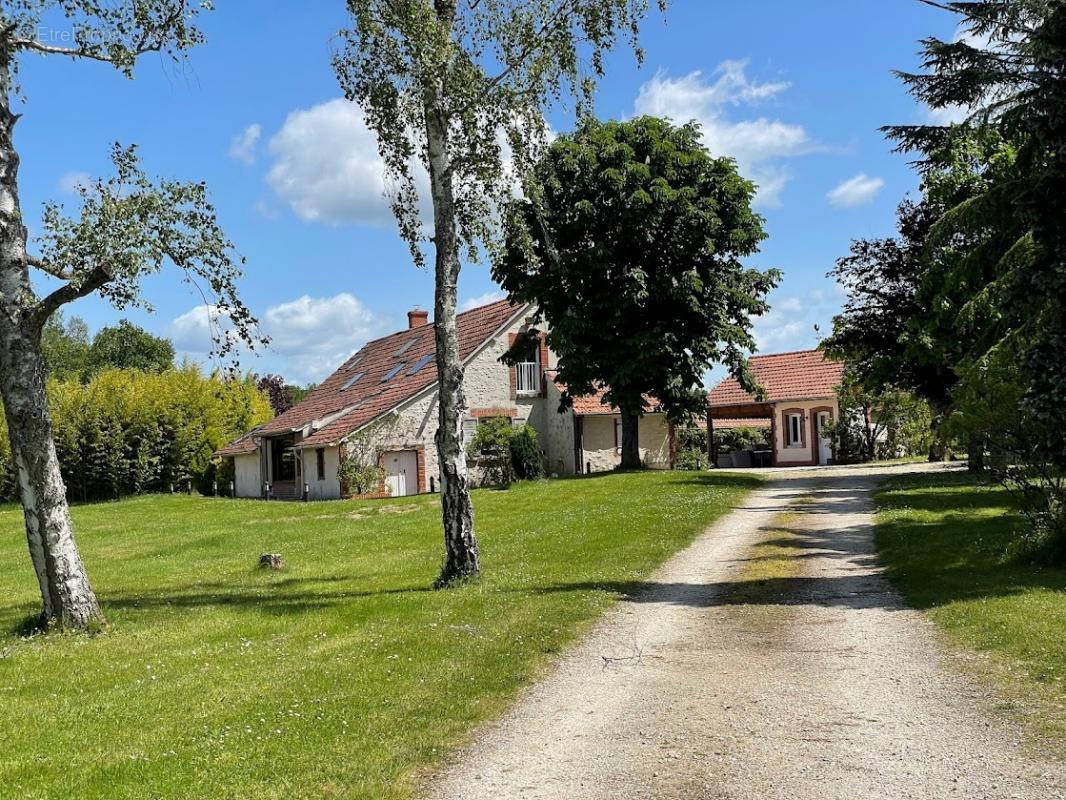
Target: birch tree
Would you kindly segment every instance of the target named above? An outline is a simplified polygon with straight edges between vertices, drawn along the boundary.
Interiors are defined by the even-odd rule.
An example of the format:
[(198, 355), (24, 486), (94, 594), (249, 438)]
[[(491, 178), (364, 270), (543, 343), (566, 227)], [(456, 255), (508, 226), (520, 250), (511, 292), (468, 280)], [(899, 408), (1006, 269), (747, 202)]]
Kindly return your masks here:
[[(54, 441), (46, 394), (41, 332), (51, 315), (72, 301), (96, 293), (120, 308), (146, 304), (139, 291), (141, 278), (170, 264), (213, 297), (219, 313), (233, 320), (233, 330), (221, 336), (216, 351), (225, 355), (239, 338), (252, 344), (254, 320), (235, 293), (240, 264), (218, 224), (204, 184), (149, 178), (142, 169), (135, 148), (115, 146), (111, 154), (116, 174), (79, 187), (79, 207), (71, 214), (58, 204), (45, 205), (42, 234), (33, 253), (20, 207), (15, 129), (20, 116), (15, 104), (31, 107), (31, 98), (20, 97), (19, 72), (35, 57), (104, 62), (131, 78), (138, 57), (152, 52), (176, 59), (203, 38), (194, 24), (197, 12), (210, 4), (163, 0), (112, 3), (99, 0), (13, 0), (0, 9), (0, 386), (12, 454), (16, 467), (29, 551), (42, 596), (41, 625), (86, 628), (99, 622), (102, 616), (74, 538)], [(64, 25), (63, 36), (41, 35)]]
[[(572, 100), (579, 115), (590, 110), (596, 81), (603, 74), (605, 55), (623, 38), (641, 59), (637, 30), (653, 1), (664, 11), (665, 0), (347, 0), (351, 26), (342, 32), (333, 63), (346, 98), (359, 104), (376, 136), (391, 184), (391, 207), (417, 266), (425, 265), (427, 245), (432, 245), (435, 282), (435, 336), (439, 389), (439, 423), (436, 438), (440, 467), (445, 556), (438, 587), (479, 571), (478, 551), (461, 430), (466, 403), (456, 326), (456, 295), (462, 257), (477, 262), (483, 248), (499, 242), (499, 226), (518, 177), (526, 176), (548, 139), (545, 112), (564, 99)], [(424, 199), (432, 206), (432, 233), (426, 239), (420, 214)], [(428, 173), (428, 189), (420, 189), (421, 175)]]

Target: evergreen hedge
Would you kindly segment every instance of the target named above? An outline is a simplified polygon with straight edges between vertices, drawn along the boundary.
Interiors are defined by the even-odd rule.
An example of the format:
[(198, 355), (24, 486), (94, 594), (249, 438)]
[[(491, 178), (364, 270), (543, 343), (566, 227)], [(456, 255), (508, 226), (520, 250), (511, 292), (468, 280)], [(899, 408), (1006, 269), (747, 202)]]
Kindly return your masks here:
[[(215, 469), (211, 455), (225, 443), (273, 416), (269, 403), (251, 378), (225, 379), (216, 374), (205, 376), (196, 365), (185, 365), (180, 368), (155, 373), (126, 369), (107, 369), (95, 375), (87, 384), (77, 379), (49, 379), (47, 387), (54, 428), (54, 439), (69, 499), (75, 501), (112, 499), (127, 495), (194, 488), (209, 492)], [(4, 419), (0, 419), (0, 501), (18, 501), (16, 476)]]

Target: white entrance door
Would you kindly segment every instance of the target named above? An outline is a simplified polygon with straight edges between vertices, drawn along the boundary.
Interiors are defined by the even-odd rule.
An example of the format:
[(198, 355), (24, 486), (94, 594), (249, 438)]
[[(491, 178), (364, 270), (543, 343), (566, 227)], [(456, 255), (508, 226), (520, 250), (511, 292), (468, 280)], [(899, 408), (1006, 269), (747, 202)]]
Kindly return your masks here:
[(831, 441), (825, 432), (825, 428), (831, 419), (829, 412), (819, 412), (817, 416), (818, 438), (818, 464), (827, 464), (831, 457)]
[(417, 494), (418, 489), (417, 476), (417, 455), (415, 451), (394, 451), (385, 453), (384, 463), (386, 474), (386, 485), (389, 489), (390, 496), (397, 497)]

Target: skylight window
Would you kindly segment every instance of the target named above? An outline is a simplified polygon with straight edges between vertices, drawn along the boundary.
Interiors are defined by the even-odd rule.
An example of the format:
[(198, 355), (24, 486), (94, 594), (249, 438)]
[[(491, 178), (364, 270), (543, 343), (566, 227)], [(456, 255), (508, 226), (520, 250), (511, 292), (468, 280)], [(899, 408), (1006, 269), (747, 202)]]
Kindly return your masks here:
[(362, 377), (365, 375), (365, 372), (358, 372), (348, 379), (341, 388), (340, 391), (343, 391), (348, 389)]
[(394, 355), (395, 357), (399, 357), (412, 347), (418, 340), (417, 336), (406, 342)]
[(396, 376), (406, 365), (402, 363), (390, 369), (382, 378), (380, 382), (386, 382)]
[(421, 357), (410, 369), (407, 374), (410, 376), (415, 374), (418, 372), (430, 362), (434, 359), (434, 354), (430, 353)]
[(348, 369), (352, 369), (361, 362), (365, 354), (358, 353), (347, 363), (346, 368)]

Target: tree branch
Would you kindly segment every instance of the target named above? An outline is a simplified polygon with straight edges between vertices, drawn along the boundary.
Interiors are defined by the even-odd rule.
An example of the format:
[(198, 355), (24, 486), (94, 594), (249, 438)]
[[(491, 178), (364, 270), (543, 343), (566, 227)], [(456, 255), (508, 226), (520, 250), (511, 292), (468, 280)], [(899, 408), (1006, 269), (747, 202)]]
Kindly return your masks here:
[(73, 276), (73, 272), (68, 269), (63, 269), (54, 267), (42, 261), (37, 257), (27, 254), (24, 260), (26, 264), (56, 278), (63, 280), (70, 280)]
[(100, 288), (112, 278), (111, 271), (103, 266), (97, 266), (85, 276), (85, 279), (76, 285), (72, 281), (58, 288), (38, 302), (33, 311), (33, 320), (38, 327), (42, 327), (51, 315), (63, 305), (83, 297)]

